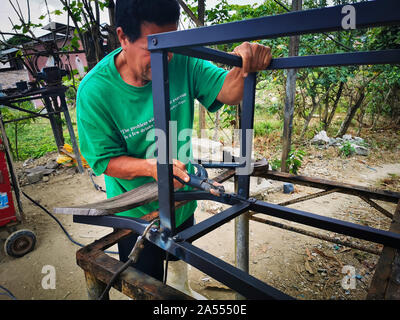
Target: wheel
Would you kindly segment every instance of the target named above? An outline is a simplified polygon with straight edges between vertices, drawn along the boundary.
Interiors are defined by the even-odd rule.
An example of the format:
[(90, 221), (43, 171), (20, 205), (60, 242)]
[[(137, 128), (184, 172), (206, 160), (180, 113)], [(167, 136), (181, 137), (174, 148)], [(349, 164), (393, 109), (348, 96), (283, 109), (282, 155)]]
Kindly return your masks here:
[(4, 249), (6, 253), (10, 256), (15, 257), (21, 257), (33, 250), (36, 243), (36, 235), (31, 231), (27, 229), (21, 229), (23, 230), (18, 230), (12, 233), (6, 240), (4, 245)]

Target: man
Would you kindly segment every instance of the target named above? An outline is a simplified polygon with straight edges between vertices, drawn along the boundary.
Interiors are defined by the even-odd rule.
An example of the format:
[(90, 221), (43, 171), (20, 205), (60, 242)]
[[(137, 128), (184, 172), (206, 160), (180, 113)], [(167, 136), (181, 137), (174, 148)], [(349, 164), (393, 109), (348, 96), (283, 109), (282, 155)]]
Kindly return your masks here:
[[(145, 159), (154, 142), (154, 119), (151, 81), (152, 77), (150, 53), (147, 49), (147, 35), (177, 30), (180, 13), (179, 5), (176, 0), (116, 0), (116, 29), (121, 47), (108, 55), (87, 74), (79, 86), (77, 101), (77, 118), (81, 152), (97, 176), (104, 173), (107, 197), (113, 197), (157, 179), (156, 159)], [(178, 135), (183, 130), (192, 129), (194, 113), (194, 99), (198, 100), (210, 111), (216, 111), (224, 104), (237, 104), (242, 100), (244, 80), (248, 73), (265, 69), (271, 61), (270, 48), (255, 44), (243, 43), (234, 50), (234, 54), (241, 56), (243, 60), (243, 68), (234, 68), (228, 72), (215, 66), (209, 62), (194, 58), (168, 53), (169, 69), (171, 112), (171, 120), (176, 122)], [(160, 280), (164, 279), (163, 262), (166, 253), (154, 245), (147, 243), (135, 267)], [(176, 225), (178, 231), (192, 225), (196, 202), (193, 201), (176, 210)], [(194, 171), (192, 165), (181, 159), (175, 159), (173, 165), (173, 174), (187, 181), (189, 173)], [(158, 203), (154, 202), (119, 214), (138, 218), (158, 209)], [(118, 244), (121, 261), (126, 261), (138, 235), (134, 235)], [(177, 140), (177, 151), (188, 141)], [(174, 187), (188, 189), (175, 179)]]

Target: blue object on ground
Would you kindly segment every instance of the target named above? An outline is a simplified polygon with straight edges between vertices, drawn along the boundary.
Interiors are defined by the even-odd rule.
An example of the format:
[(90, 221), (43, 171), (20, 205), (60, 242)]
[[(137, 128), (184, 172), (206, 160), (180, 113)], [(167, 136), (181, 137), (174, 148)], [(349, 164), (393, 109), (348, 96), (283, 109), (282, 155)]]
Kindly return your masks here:
[(294, 192), (294, 185), (290, 183), (285, 183), (283, 186), (283, 190), (285, 194), (288, 194)]

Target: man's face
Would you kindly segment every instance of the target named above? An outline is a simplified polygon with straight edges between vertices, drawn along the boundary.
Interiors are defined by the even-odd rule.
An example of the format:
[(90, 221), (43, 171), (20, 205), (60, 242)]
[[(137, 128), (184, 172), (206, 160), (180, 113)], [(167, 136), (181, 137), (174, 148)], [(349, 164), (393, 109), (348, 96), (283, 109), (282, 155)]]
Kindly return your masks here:
[[(151, 72), (151, 64), (150, 51), (147, 50), (148, 46), (147, 37), (148, 35), (166, 32), (175, 31), (177, 30), (177, 24), (174, 23), (162, 26), (159, 26), (153, 23), (144, 22), (141, 26), (141, 37), (134, 42), (130, 42), (128, 38), (124, 35), (122, 29), (117, 28), (117, 32), (123, 49), (125, 52), (126, 62), (130, 70), (134, 76), (146, 82), (151, 81), (152, 77)], [(172, 60), (172, 53), (168, 53), (168, 61)]]

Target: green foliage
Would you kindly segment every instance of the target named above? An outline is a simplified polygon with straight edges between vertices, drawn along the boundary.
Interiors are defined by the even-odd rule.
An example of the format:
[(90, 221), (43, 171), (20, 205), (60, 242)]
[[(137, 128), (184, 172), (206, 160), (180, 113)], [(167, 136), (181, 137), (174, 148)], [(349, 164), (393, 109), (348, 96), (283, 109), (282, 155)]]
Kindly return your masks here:
[(339, 154), (344, 157), (349, 157), (356, 152), (354, 148), (349, 141), (345, 141), (347, 142), (342, 143), (342, 145), (339, 150)]
[[(3, 121), (8, 121), (20, 118), (28, 116), (27, 115), (27, 113), (18, 110), (5, 107), (1, 107), (1, 112), (3, 117)], [(15, 104), (16, 107), (22, 108), (31, 111), (37, 112), (37, 111), (34, 106), (34, 104), (30, 101), (26, 101), (19, 103)], [(31, 123), (35, 121), (37, 119), (33, 118), (28, 118), (30, 119), (26, 119), (18, 121), (18, 124), (22, 126), (23, 125)]]
[[(44, 118), (36, 118), (22, 126), (18, 125), (18, 160), (23, 161), (30, 158), (38, 158), (49, 152), (57, 151), (57, 148), (54, 137), (49, 120)], [(14, 123), (10, 123), (5, 125), (6, 132), (10, 142), (14, 159), (17, 159), (15, 145), (16, 140), (14, 128)], [(77, 132), (75, 119), (76, 119), (75, 109), (70, 110), (70, 114), (75, 133), (76, 138), (79, 139)], [(68, 129), (64, 125), (64, 135), (66, 143), (71, 144)], [(3, 115), (6, 108), (2, 108)], [(62, 119), (63, 123), (66, 120)]]
[[(286, 161), (286, 164), (289, 169), (290, 174), (297, 174), (302, 164), (303, 158), (306, 154), (304, 150), (300, 149), (296, 150), (292, 148)], [(273, 159), (270, 163), (273, 170), (279, 170), (281, 166), (281, 160), (279, 159)]]
[(236, 118), (237, 108), (236, 106), (224, 105), (222, 109), (221, 122), (221, 127), (224, 128), (235, 127), (236, 123)]
[(305, 155), (305, 151), (301, 150), (303, 149), (296, 150), (292, 149), (289, 154), (289, 156), (287, 160), (286, 159), (286, 163), (289, 169), (289, 172), (293, 174), (297, 174), (299, 169), (301, 166), (303, 158)]
[(268, 120), (270, 121), (261, 121), (255, 122), (254, 127), (254, 136), (265, 136), (273, 132), (273, 131), (280, 130), (282, 126), (282, 122), (280, 121)]
[(272, 170), (276, 171), (280, 169), (281, 167), (281, 161), (282, 160), (278, 159), (275, 158), (271, 160), (270, 163)]
[(6, 41), (6, 43), (11, 45), (13, 46), (17, 46), (25, 43), (31, 41), (29, 38), (19, 35), (14, 35), (16, 36), (13, 36)]

